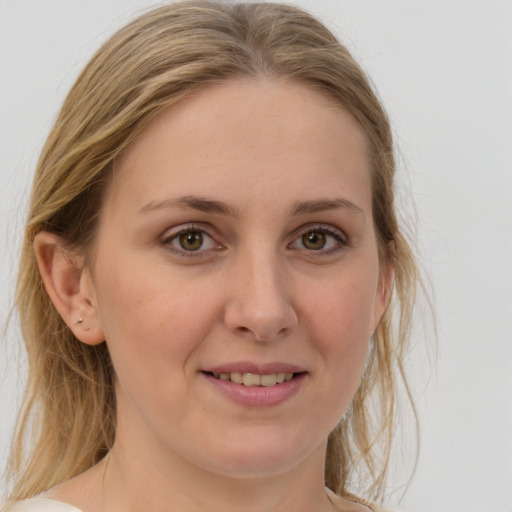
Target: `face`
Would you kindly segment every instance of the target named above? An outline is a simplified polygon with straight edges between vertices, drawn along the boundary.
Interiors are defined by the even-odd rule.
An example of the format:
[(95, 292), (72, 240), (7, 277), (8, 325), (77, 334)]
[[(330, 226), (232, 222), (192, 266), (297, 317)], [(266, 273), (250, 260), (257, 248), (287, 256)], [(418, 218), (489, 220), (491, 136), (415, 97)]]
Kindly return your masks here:
[(371, 207), (371, 184), (365, 137), (349, 115), (318, 92), (296, 83), (238, 82), (212, 86), (159, 113), (117, 161), (101, 215), (90, 287), (92, 299), (117, 372), (118, 424), (117, 442), (129, 448), (225, 475), (269, 475), (287, 471), (325, 450), (326, 438), (342, 416), (359, 384), (371, 335), (385, 307), (386, 284), (380, 270)]

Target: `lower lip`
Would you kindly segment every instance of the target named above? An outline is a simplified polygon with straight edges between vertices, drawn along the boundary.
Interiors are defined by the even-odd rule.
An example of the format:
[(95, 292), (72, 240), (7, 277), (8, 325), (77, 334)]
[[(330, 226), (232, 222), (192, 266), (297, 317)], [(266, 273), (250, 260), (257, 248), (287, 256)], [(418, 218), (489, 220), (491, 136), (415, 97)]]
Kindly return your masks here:
[(275, 406), (287, 400), (296, 394), (303, 383), (307, 373), (300, 373), (290, 380), (271, 386), (266, 387), (262, 386), (248, 386), (218, 379), (207, 373), (203, 373), (204, 377), (219, 391), (228, 398), (240, 404), (254, 407)]

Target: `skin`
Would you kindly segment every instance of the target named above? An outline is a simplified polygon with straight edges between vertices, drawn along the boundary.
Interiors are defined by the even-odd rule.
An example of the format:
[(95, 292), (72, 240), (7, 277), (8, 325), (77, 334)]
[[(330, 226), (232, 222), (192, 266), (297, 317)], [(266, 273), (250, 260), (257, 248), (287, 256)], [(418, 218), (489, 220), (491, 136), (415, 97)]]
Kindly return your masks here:
[[(162, 111), (116, 161), (101, 213), (92, 265), (84, 267), (81, 258), (68, 254), (57, 236), (41, 232), (34, 243), (45, 285), (58, 310), (82, 342), (92, 344), (107, 341), (117, 375), (118, 424), (115, 444), (108, 459), (89, 471), (49, 492), (48, 497), (72, 503), (86, 512), (101, 510), (260, 511), (367, 510), (360, 506), (325, 493), (323, 474), (327, 436), (346, 410), (358, 386), (366, 358), (369, 340), (386, 307), (391, 271), (380, 264), (372, 216), (370, 175), (365, 136), (351, 116), (320, 93), (295, 82), (240, 81), (209, 87)], [(298, 391), (275, 406), (243, 405), (224, 395), (204, 372), (216, 366), (244, 361), (259, 365), (278, 362), (292, 364), (303, 372)], [(188, 229), (194, 242), (203, 237), (196, 251), (180, 245), (179, 234)]]

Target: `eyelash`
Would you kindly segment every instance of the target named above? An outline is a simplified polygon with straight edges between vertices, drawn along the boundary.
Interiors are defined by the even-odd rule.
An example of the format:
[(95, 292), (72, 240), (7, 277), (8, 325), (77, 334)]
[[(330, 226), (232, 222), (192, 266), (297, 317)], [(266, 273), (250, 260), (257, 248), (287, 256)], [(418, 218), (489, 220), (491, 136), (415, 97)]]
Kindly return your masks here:
[[(301, 241), (306, 234), (311, 233), (321, 233), (334, 239), (335, 243), (334, 247), (326, 249), (323, 248), (316, 250), (303, 247), (303, 249), (312, 255), (323, 256), (328, 256), (344, 250), (349, 246), (349, 242), (346, 236), (342, 231), (330, 226), (322, 225), (310, 225), (300, 229), (297, 235), (289, 246)], [(327, 239), (325, 244), (328, 244)]]
[[(162, 237), (161, 244), (165, 249), (181, 257), (196, 258), (201, 258), (206, 256), (212, 250), (222, 250), (224, 247), (216, 241), (214, 237), (210, 235), (204, 227), (191, 224), (181, 228), (177, 231), (168, 232)], [(327, 249), (321, 248), (316, 250), (307, 248), (303, 246), (296, 248), (306, 251), (308, 254), (318, 256), (326, 256), (334, 254), (344, 250), (350, 245), (345, 234), (341, 231), (329, 226), (321, 225), (309, 225), (296, 230), (293, 241), (287, 246), (293, 249), (294, 244), (300, 243), (308, 233), (320, 233), (332, 238), (335, 244), (334, 246)], [(198, 250), (187, 250), (173, 246), (172, 242), (178, 239), (182, 235), (197, 233), (207, 237), (216, 247), (206, 249), (202, 249), (203, 242)]]
[(204, 227), (191, 224), (181, 228), (177, 231), (166, 232), (162, 238), (161, 243), (165, 249), (181, 257), (196, 258), (206, 257), (205, 256), (204, 252), (212, 250), (208, 249), (188, 250), (178, 248), (173, 246), (172, 242), (177, 239), (182, 235), (195, 233), (199, 233), (204, 237), (205, 235), (212, 241), (215, 246), (214, 250), (219, 250), (223, 248), (222, 245), (215, 241), (214, 237), (208, 234)]

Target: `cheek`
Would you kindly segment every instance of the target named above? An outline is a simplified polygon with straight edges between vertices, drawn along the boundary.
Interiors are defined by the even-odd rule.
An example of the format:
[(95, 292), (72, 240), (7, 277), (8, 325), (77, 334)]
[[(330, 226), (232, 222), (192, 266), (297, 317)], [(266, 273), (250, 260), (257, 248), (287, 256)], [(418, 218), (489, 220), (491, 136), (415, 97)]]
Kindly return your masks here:
[(136, 423), (140, 417), (151, 418), (152, 423), (167, 425), (174, 414), (186, 419), (188, 412), (187, 406), (191, 390), (189, 384), (193, 381), (197, 367), (197, 356), (205, 339), (209, 336), (218, 313), (217, 309), (216, 290), (202, 282), (170, 274), (168, 266), (148, 268), (125, 264), (121, 269), (104, 267), (99, 304), (105, 335), (117, 378), (119, 415)]
[(165, 265), (155, 266), (142, 265), (135, 260), (131, 264), (127, 260), (120, 266), (105, 264), (97, 271), (97, 280), (102, 283), (98, 295), (98, 308), (107, 343), (118, 375), (125, 367), (128, 371), (133, 364), (139, 373), (148, 373), (162, 371), (169, 373), (169, 364), (176, 366), (190, 358), (194, 351), (211, 330), (214, 319), (218, 317), (216, 295), (218, 288), (209, 286), (204, 280), (189, 279), (186, 275), (171, 274), (169, 267)]
[(307, 303), (302, 307), (310, 312), (306, 316), (312, 324), (311, 328), (316, 332), (315, 339), (324, 340), (327, 346), (331, 346), (334, 339), (339, 341), (335, 345), (340, 348), (344, 347), (348, 349), (354, 344), (358, 345), (358, 341), (367, 339), (371, 336), (374, 316), (376, 285), (377, 278), (373, 279), (369, 274), (353, 272), (347, 275), (331, 279), (324, 287), (309, 287), (308, 293), (302, 295), (307, 298)]
[(325, 372), (322, 377), (323, 385), (319, 388), (326, 390), (326, 398), (339, 413), (343, 414), (359, 384), (366, 361), (373, 323), (376, 282), (371, 273), (355, 271), (332, 280), (322, 289), (307, 295), (307, 307), (310, 313), (307, 317), (311, 339), (323, 361)]

